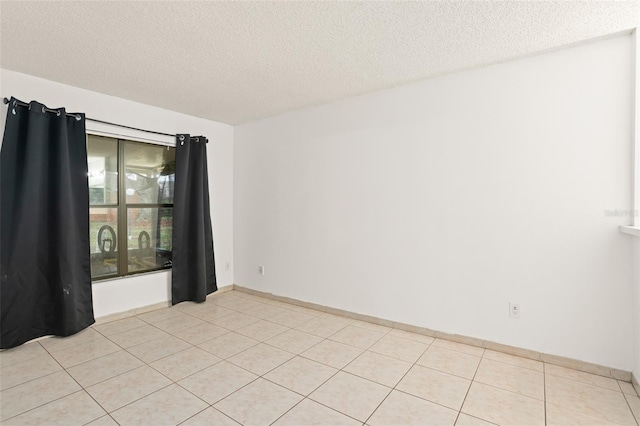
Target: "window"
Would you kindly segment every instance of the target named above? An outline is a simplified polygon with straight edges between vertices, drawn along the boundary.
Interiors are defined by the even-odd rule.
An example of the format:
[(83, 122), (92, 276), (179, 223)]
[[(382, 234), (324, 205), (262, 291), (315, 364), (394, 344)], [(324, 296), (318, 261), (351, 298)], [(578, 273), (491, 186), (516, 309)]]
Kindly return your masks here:
[(87, 139), (90, 216), (91, 272), (93, 280), (169, 268), (172, 264), (172, 231), (175, 148), (101, 136), (88, 135)]

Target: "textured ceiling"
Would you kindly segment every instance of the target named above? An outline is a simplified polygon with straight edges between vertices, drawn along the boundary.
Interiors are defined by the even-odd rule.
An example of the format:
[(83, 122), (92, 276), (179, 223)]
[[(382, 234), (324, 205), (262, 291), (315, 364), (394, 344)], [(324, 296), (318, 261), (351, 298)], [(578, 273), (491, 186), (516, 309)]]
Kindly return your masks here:
[(183, 1), (167, 2), (113, 1), (47, 2), (1, 0), (0, 5), (0, 67), (221, 122), (236, 124), (274, 115), (286, 111), (392, 87), (433, 76), (523, 56), (634, 28), (639, 24), (638, 1), (491, 1), (359, 2), (209, 2)]

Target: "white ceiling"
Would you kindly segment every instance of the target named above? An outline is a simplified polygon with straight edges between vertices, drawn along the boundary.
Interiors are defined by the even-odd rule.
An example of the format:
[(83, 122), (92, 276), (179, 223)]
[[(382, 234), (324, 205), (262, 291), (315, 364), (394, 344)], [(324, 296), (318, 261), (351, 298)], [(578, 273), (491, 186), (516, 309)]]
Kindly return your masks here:
[(274, 115), (286, 111), (392, 87), (417, 80), (523, 56), (634, 28), (639, 22), (639, 1), (435, 1), (413, 2), (207, 2), (185, 1), (163, 2), (119, 1), (42, 2), (1, 0), (0, 5), (0, 67), (225, 123), (236, 124)]

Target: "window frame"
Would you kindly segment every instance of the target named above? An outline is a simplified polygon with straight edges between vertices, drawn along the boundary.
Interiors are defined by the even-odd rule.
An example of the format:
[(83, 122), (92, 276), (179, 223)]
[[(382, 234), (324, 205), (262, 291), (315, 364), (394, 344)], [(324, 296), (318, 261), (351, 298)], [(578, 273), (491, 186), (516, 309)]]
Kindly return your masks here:
[(116, 139), (117, 143), (117, 178), (118, 204), (98, 204), (92, 205), (90, 201), (88, 208), (115, 208), (117, 212), (116, 248), (117, 254), (117, 271), (113, 274), (103, 275), (91, 278), (92, 283), (109, 280), (128, 278), (137, 275), (171, 270), (172, 266), (162, 266), (148, 269), (129, 271), (128, 224), (128, 217), (129, 209), (140, 208), (148, 208), (155, 209), (169, 208), (173, 209), (174, 203), (127, 203), (125, 163), (125, 146), (127, 141), (147, 144), (155, 146), (176, 148), (175, 141), (171, 143), (160, 141), (101, 131), (87, 130), (85, 132), (87, 147), (90, 136), (101, 136)]

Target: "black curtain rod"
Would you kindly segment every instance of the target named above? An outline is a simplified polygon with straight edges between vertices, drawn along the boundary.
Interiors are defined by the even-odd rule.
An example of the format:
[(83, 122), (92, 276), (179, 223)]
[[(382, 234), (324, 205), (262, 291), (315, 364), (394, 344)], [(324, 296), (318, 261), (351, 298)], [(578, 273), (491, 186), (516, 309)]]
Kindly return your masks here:
[[(154, 134), (167, 136), (176, 138), (177, 134), (171, 134), (138, 128), (134, 127), (110, 122), (87, 117), (84, 119), (95, 122), (129, 129)], [(43, 111), (50, 112), (58, 113), (58, 111), (54, 109), (43, 107)], [(65, 115), (74, 117), (78, 120), (80, 120), (81, 116), (76, 114), (68, 113)], [(17, 104), (23, 106), (29, 106), (29, 104), (16, 100)], [(3, 101), (5, 105), (11, 101), (4, 96)]]

